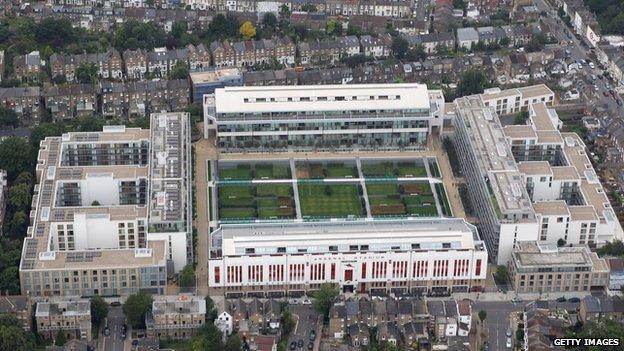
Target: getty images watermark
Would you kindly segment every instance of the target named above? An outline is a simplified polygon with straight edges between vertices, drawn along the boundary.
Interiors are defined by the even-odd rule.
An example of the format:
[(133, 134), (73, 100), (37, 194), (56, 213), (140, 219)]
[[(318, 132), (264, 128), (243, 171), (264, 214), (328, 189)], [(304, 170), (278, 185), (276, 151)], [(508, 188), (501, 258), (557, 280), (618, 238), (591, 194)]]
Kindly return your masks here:
[(574, 347), (583, 346), (621, 346), (621, 340), (617, 338), (555, 338), (553, 341), (554, 346)]

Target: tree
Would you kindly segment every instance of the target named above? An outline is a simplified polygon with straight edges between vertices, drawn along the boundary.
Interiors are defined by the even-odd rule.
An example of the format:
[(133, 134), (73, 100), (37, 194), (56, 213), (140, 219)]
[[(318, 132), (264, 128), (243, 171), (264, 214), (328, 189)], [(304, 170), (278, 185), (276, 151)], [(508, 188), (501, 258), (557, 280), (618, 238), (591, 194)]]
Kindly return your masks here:
[(34, 336), (30, 333), (24, 331), (21, 327), (21, 323), (14, 317), (7, 314), (5, 315), (0, 315), (2, 319), (0, 322), (0, 351), (26, 351), (35, 349)]
[(26, 227), (27, 223), (26, 216), (25, 212), (23, 210), (19, 210), (14, 213), (11, 219), (8, 223), (8, 232), (11, 237), (23, 237), (26, 231)]
[(31, 199), (30, 184), (22, 183), (11, 186), (8, 193), (8, 203), (11, 208), (21, 210), (26, 210), (30, 207)]
[(0, 291), (4, 292), (8, 292), (12, 294), (19, 294), (20, 289), (19, 278), (19, 268), (16, 266), (10, 266), (3, 270), (0, 274)]
[(269, 12), (265, 13), (262, 20), (262, 24), (264, 28), (268, 28), (272, 30), (275, 30), (277, 26), (278, 21), (276, 16), (272, 12)]
[(470, 69), (463, 74), (458, 84), (456, 91), (456, 97), (460, 97), (473, 94), (482, 93), (485, 89), (490, 87), (490, 83), (485, 73), (479, 70), (475, 69)]
[(64, 332), (63, 330), (59, 330), (55, 338), (54, 343), (57, 346), (64, 346), (67, 341), (67, 337)]
[(28, 172), (21, 172), (16, 178), (13, 182), (13, 186), (20, 184), (26, 184), (30, 187), (33, 183), (33, 177), (32, 173)]
[(185, 62), (181, 62), (181, 61), (176, 63), (171, 72), (170, 78), (173, 79), (187, 79), (189, 74), (189, 70), (188, 66)]
[(339, 36), (343, 35), (342, 34), (342, 29), (343, 31), (342, 25), (338, 22), (334, 20), (328, 20), (326, 24), (326, 33), (330, 35)]
[(525, 124), (528, 118), (529, 118), (529, 114), (528, 111), (521, 111), (515, 116), (514, 120), (514, 124)]
[(543, 50), (548, 40), (548, 39), (544, 33), (540, 32), (535, 34), (534, 34), (531, 40), (525, 47), (526, 51), (529, 52), (534, 52)]
[(407, 40), (401, 36), (397, 36), (393, 38), (391, 46), (391, 50), (393, 55), (398, 59), (403, 59), (407, 53), (409, 49), (409, 44)]
[(616, 239), (616, 240), (607, 243), (601, 247), (597, 249), (597, 253), (601, 256), (624, 256), (624, 243), (620, 240)]
[(79, 65), (76, 69), (76, 80), (80, 83), (89, 84), (93, 84), (97, 83), (98, 79), (98, 69), (96, 65), (92, 63), (84, 63)]
[(245, 39), (251, 39), (255, 37), (256, 35), (256, 29), (254, 25), (253, 25), (251, 21), (245, 21), (241, 26), (239, 30), (239, 32), (243, 37)]
[(91, 298), (91, 316), (93, 324), (97, 326), (101, 325), (101, 322), (107, 317), (108, 313), (108, 305), (101, 296), (97, 295)]
[(0, 169), (6, 169), (9, 180), (13, 180), (19, 174), (26, 171), (29, 171), (34, 163), (34, 154), (32, 148), (23, 138), (11, 137), (0, 142)]
[(291, 334), (295, 327), (296, 323), (294, 320), (291, 312), (287, 310), (285, 310), (282, 314), (281, 322), (282, 324), (282, 331), (283, 335), (287, 336)]
[(560, 247), (565, 246), (566, 244), (566, 242), (563, 238), (559, 238), (557, 242), (557, 246)]
[(198, 329), (196, 334), (191, 340), (190, 344), (193, 351), (223, 351), (226, 345), (223, 345), (222, 334), (213, 323), (207, 323)]
[(225, 351), (240, 351), (242, 348), (242, 342), (240, 338), (237, 334), (233, 334), (229, 336), (228, 335), (225, 346)]
[(314, 292), (313, 297), (315, 298), (314, 302), (314, 306), (316, 310), (320, 313), (326, 318), (328, 317), (330, 309), (339, 294), (339, 289), (336, 284), (328, 283), (323, 283), (318, 291)]
[(206, 306), (206, 312), (207, 310), (206, 317), (206, 322), (208, 323), (212, 323), (217, 317), (218, 312), (215, 306), (215, 304), (211, 297), (207, 295), (205, 298)]
[(495, 279), (499, 282), (503, 283), (507, 281), (508, 276), (509, 272), (507, 266), (503, 265), (498, 265), (495, 272)]
[(155, 47), (159, 47), (165, 45), (165, 39), (167, 36), (163, 29), (162, 29), (153, 22), (143, 23), (133, 19), (124, 22), (113, 34), (113, 44), (119, 51), (143, 49), (151, 50)]
[(134, 328), (145, 328), (145, 316), (147, 312), (151, 310), (153, 301), (152, 297), (148, 294), (144, 292), (140, 292), (129, 296), (122, 308), (124, 314), (129, 324)]
[(239, 29), (239, 22), (237, 18), (233, 16), (229, 15), (227, 17), (222, 14), (217, 14), (209, 25), (207, 31), (201, 35), (209, 41), (216, 40), (222, 40), (235, 37), (237, 36)]
[(19, 119), (17, 113), (13, 110), (1, 105), (0, 106), (0, 126), (5, 127), (10, 126), (14, 127), (18, 127), (19, 125)]
[(482, 310), (481, 309), (478, 313), (478, 317), (481, 322), (482, 323), (483, 323), (487, 316), (487, 315), (486, 311)]
[(93, 200), (91, 204), (91, 206), (101, 206), (100, 202), (96, 200)]
[(289, 7), (285, 4), (283, 4), (280, 6), (279, 15), (281, 18), (286, 18), (290, 17), (291, 12)]
[(301, 7), (301, 11), (308, 12), (316, 12), (318, 11), (316, 6), (312, 4), (308, 3), (306, 3)]
[(406, 55), (406, 59), (412, 61), (422, 61), (426, 59), (427, 58), (427, 54), (424, 49), (424, 45), (418, 44), (413, 48), (408, 51)]
[(194, 270), (193, 265), (189, 264), (187, 264), (180, 273), (179, 280), (179, 282), (180, 286), (185, 287), (191, 286), (194, 284), (195, 280), (195, 274)]

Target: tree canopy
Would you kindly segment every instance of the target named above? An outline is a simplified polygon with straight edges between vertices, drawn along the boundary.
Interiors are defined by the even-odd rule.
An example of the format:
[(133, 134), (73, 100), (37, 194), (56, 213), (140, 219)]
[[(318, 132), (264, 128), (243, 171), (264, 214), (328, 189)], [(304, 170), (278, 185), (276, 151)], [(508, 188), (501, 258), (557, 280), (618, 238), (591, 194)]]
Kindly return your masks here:
[(180, 273), (179, 278), (179, 282), (180, 286), (187, 287), (194, 285), (195, 281), (195, 272), (192, 264), (187, 264), (182, 270)]
[(97, 66), (93, 63), (83, 63), (77, 67), (75, 72), (76, 76), (76, 80), (80, 83), (90, 84), (94, 84), (98, 82), (98, 70)]
[(167, 35), (162, 29), (153, 22), (143, 23), (133, 19), (125, 22), (114, 32), (114, 38), (113, 36), (114, 46), (121, 51), (128, 50), (145, 49), (150, 50), (156, 47), (164, 46)]
[(108, 305), (101, 296), (97, 295), (91, 298), (91, 316), (93, 324), (97, 326), (101, 325), (101, 324), (108, 315)]
[(393, 55), (398, 59), (402, 59), (406, 56), (407, 52), (409, 49), (409, 45), (407, 40), (401, 36), (397, 36), (393, 38), (391, 46), (391, 50)]
[(2, 105), (0, 105), (0, 127), (8, 127), (6, 126), (18, 127), (19, 125), (19, 118), (16, 112), (13, 110)]
[(316, 310), (326, 318), (328, 317), (330, 309), (339, 294), (339, 289), (336, 284), (328, 283), (323, 283), (318, 291), (314, 292), (313, 296), (314, 298), (314, 306)]
[(489, 88), (491, 85), (485, 73), (479, 70), (474, 69), (470, 69), (462, 75), (460, 80), (457, 86), (456, 93), (456, 97), (461, 97), (463, 96), (481, 93), (487, 88)]
[(179, 62), (175, 63), (177, 64), (172, 68), (170, 76), (171, 79), (187, 79), (189, 75), (189, 69), (188, 65), (184, 62)]
[(251, 39), (255, 37), (256, 35), (256, 30), (255, 26), (250, 22), (252, 21), (245, 21), (241, 26), (239, 30), (240, 34), (242, 35), (243, 39)]
[(0, 142), (0, 169), (6, 170), (10, 182), (19, 174), (26, 171), (31, 171), (34, 164), (34, 154), (32, 146), (22, 138), (10, 137)]
[(35, 349), (35, 339), (33, 334), (23, 330), (19, 321), (13, 316), (6, 314), (0, 314), (0, 351), (29, 351)]
[(152, 309), (153, 298), (148, 294), (144, 292), (140, 292), (129, 296), (123, 306), (122, 309), (128, 323), (134, 328), (145, 328), (145, 314)]

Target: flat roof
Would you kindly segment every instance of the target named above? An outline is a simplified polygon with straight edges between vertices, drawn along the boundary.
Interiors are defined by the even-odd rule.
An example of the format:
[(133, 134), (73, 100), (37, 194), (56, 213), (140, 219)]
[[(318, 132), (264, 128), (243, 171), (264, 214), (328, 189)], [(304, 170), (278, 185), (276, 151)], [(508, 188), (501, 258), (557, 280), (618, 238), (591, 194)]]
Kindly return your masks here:
[(230, 67), (225, 68), (217, 68), (213, 70), (197, 72), (193, 72), (189, 73), (190, 78), (193, 84), (198, 84), (214, 82), (218, 81), (224, 77), (229, 76), (242, 75), (242, 71), (240, 68)]
[(154, 316), (162, 314), (178, 314), (182, 313), (205, 314), (206, 312), (206, 302), (204, 298), (185, 294), (176, 295), (154, 296), (154, 300), (152, 306), (152, 313)]
[(503, 128), (504, 133), (508, 138), (515, 139), (534, 139), (538, 137), (536, 133), (531, 126), (527, 125), (508, 125)]
[(565, 201), (561, 200), (556, 200), (554, 201), (540, 201), (533, 203), (533, 208), (534, 206), (535, 211), (543, 215), (552, 216), (569, 216), (570, 212), (567, 205)]
[(522, 268), (540, 267), (583, 266), (591, 266), (592, 270), (599, 269), (605, 269), (606, 263), (595, 268), (594, 261), (591, 256), (596, 254), (591, 252), (587, 246), (558, 247), (553, 244), (544, 244), (533, 241), (521, 241), (516, 243), (512, 257), (517, 267)]
[(523, 161), (518, 163), (518, 170), (526, 175), (551, 175), (552, 171), (551, 167), (548, 161)]
[[(493, 108), (484, 105), (480, 94), (456, 99), (457, 109), (460, 114), (458, 118), (464, 119), (470, 139), (474, 153), (482, 171), (487, 172), (493, 194), (502, 213), (533, 213), (531, 202), (525, 187), (522, 175), (518, 170), (509, 142), (504, 133), (500, 121)], [(534, 220), (529, 218), (523, 220)]]
[[(340, 111), (357, 110), (385, 110), (426, 109), (430, 108), (427, 86), (423, 84), (408, 83), (403, 84), (367, 84), (345, 85), (304, 85), (298, 86), (228, 87), (215, 89), (215, 105), (216, 113), (249, 113), (282, 112)], [(310, 101), (303, 101), (302, 98), (310, 98)]]
[(36, 306), (35, 317), (46, 317), (59, 315), (68, 316), (91, 316), (90, 303), (90, 299), (64, 300), (60, 299), (58, 300), (38, 302)]
[[(221, 224), (220, 228), (211, 234), (213, 238), (213, 243), (221, 243), (222, 256), (241, 255), (246, 248), (254, 248), (257, 253), (264, 248), (285, 247), (322, 247), (326, 248), (331, 245), (369, 244), (372, 250), (375, 245), (403, 244), (420, 243), (423, 249), (427, 248), (427, 244), (432, 244), (431, 249), (437, 248), (442, 249), (442, 243), (448, 243), (452, 246), (448, 249), (474, 249), (478, 246), (473, 236), (475, 228), (460, 218), (442, 218), (429, 220), (386, 220), (311, 222), (270, 223), (230, 224)], [(221, 239), (215, 241), (214, 235)]]

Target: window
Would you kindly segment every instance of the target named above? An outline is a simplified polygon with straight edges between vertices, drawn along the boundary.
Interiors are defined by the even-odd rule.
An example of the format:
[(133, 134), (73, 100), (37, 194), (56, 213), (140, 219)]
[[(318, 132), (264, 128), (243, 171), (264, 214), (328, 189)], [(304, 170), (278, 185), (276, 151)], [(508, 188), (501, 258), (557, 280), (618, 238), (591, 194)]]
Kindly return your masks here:
[(277, 250), (278, 253), (284, 253), (286, 252), (286, 248), (284, 247), (278, 247)]
[(245, 251), (246, 254), (254, 254), (255, 252), (255, 248), (246, 248)]
[(334, 245), (330, 245), (332, 246), (329, 246), (329, 250), (330, 252), (334, 252), (338, 251), (338, 247)]

